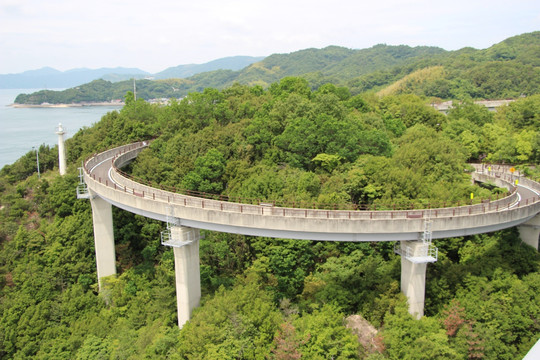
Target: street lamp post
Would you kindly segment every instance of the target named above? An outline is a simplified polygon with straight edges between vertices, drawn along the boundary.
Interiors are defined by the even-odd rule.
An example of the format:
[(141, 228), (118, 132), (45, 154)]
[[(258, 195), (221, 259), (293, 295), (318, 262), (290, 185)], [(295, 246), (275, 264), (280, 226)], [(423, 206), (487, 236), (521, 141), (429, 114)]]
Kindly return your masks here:
[(66, 133), (61, 123), (60, 122), (58, 126), (56, 129), (56, 133), (58, 136), (58, 141), (59, 163), (59, 171), (60, 175), (65, 175), (66, 171), (66, 158), (65, 153), (64, 134)]
[(39, 149), (34, 147), (32, 148), (36, 150), (36, 161), (37, 165), (38, 179), (40, 179), (40, 175), (39, 158)]

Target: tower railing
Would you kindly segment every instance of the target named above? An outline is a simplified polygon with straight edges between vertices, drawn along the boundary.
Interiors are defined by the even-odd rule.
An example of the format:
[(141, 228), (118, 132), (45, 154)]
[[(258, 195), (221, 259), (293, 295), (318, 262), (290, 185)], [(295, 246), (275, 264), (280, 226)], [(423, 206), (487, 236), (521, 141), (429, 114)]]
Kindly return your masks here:
[(183, 234), (182, 238), (175, 236), (175, 232), (173, 230), (174, 227), (179, 227), (180, 225), (178, 219), (174, 215), (174, 209), (171, 207), (167, 207), (167, 211), (166, 218), (167, 222), (166, 229), (161, 232), (161, 244), (165, 246), (176, 247), (180, 247), (191, 244), (191, 243), (199, 238), (193, 238), (190, 232)]
[(77, 199), (87, 199), (90, 197), (89, 192), (87, 185), (84, 181), (84, 171), (83, 167), (78, 167), (79, 173), (79, 184), (78, 184), (76, 189)]
[(427, 263), (436, 262), (438, 259), (438, 248), (432, 244), (432, 221), (428, 218), (424, 223), (424, 232), (420, 234), (419, 239), (422, 243), (421, 245), (411, 246), (406, 245), (407, 242), (404, 243), (398, 242), (394, 244), (394, 252), (404, 257), (408, 260), (414, 263)]

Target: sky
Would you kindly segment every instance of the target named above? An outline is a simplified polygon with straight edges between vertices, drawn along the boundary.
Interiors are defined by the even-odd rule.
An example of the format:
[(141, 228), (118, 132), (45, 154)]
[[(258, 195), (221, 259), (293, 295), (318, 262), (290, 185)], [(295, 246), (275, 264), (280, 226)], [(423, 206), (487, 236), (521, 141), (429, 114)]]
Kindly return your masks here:
[(309, 48), (322, 48), (333, 45), (354, 49), (364, 49), (378, 44), (420, 46), (437, 46), (447, 50), (455, 50), (465, 47), (484, 49), (507, 38), (524, 33), (540, 30), (540, 1), (518, 0), (459, 0), (447, 1), (425, 0), (371, 0), (188, 0), (0, 0), (0, 74), (18, 73), (47, 66), (63, 71), (76, 68), (131, 67), (154, 73), (179, 65), (203, 63), (224, 57), (237, 55), (266, 56), (276, 53), (287, 53)]

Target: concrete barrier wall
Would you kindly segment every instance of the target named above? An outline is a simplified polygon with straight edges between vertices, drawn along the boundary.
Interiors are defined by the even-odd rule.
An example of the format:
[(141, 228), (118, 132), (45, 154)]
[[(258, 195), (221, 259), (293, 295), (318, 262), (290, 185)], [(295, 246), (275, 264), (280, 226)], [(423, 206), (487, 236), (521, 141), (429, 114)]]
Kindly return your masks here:
[[(377, 234), (382, 241), (386, 233), (389, 239), (415, 239), (424, 229), (425, 219), (431, 219), (434, 236), (448, 237), (458, 231), (464, 235), (471, 233), (491, 231), (504, 227), (514, 226), (540, 212), (540, 201), (527, 205), (517, 204), (517, 193), (496, 201), (468, 206), (435, 209), (391, 211), (359, 211), (303, 209), (241, 204), (177, 194), (138, 183), (124, 176), (117, 171), (111, 171), (111, 179), (95, 179), (85, 172), (85, 180), (90, 188), (104, 198), (131, 211), (162, 220), (169, 214), (192, 226), (197, 223), (203, 228), (214, 230), (251, 234), (258, 229), (263, 234), (275, 231), (292, 236), (299, 232), (324, 236), (343, 237), (344, 241), (362, 241), (362, 234)], [(131, 151), (118, 156), (115, 161), (116, 166), (130, 162), (142, 149), (138, 146)], [(87, 161), (87, 169), (114, 155), (114, 151), (107, 151)], [(502, 184), (513, 188), (506, 180), (487, 176)], [(121, 148), (114, 149), (117, 153), (126, 149)], [(535, 182), (534, 186), (540, 188)]]
[(132, 151), (130, 150), (141, 149), (146, 147), (147, 142), (140, 142), (121, 146), (110, 149), (95, 155), (91, 157), (85, 162), (84, 167), (88, 171), (93, 167), (101, 162), (106, 159), (114, 157), (116, 155)]
[(381, 211), (327, 210), (290, 208), (263, 205), (254, 205), (234, 203), (223, 201), (201, 198), (169, 192), (138, 183), (114, 171), (110, 173), (114, 181), (118, 184), (120, 189), (126, 188), (126, 192), (133, 194), (133, 190), (137, 196), (184, 206), (242, 213), (247, 214), (309, 218), (350, 219), (364, 219), (368, 220), (387, 219), (401, 219), (450, 217), (463, 216), (469, 216), (473, 214), (482, 214), (489, 212), (497, 211), (516, 203), (518, 199), (516, 192), (504, 198), (486, 203), (450, 208), (444, 208), (409, 210)]
[[(285, 216), (265, 215), (261, 213), (240, 213), (217, 209), (211, 209), (201, 206), (194, 206), (170, 203), (161, 199), (157, 200), (147, 197), (134, 196), (121, 190), (116, 190), (104, 184), (98, 184), (94, 181), (91, 186), (97, 193), (113, 202), (132, 209), (141, 209), (148, 214), (162, 214), (161, 220), (165, 219), (172, 209), (172, 214), (183, 221), (190, 220), (208, 224), (224, 225), (231, 228), (229, 232), (245, 233), (240, 228), (277, 230), (289, 232), (299, 232), (329, 234), (329, 238), (340, 234), (371, 234), (410, 233), (401, 237), (407, 239), (415, 239), (424, 228), (424, 218), (385, 219), (379, 218), (374, 219), (356, 218), (319, 218), (313, 217)], [(473, 229), (515, 222), (523, 221), (540, 211), (539, 204), (529, 206), (487, 214), (480, 214), (440, 218), (432, 218), (433, 223), (432, 228), (433, 232), (440, 231), (463, 230), (462, 235), (475, 233)], [(386, 240), (395, 239), (394, 235), (380, 238)], [(361, 236), (356, 236), (357, 241), (361, 241)], [(347, 239), (356, 239), (352, 235)], [(200, 228), (213, 228), (204, 226)]]

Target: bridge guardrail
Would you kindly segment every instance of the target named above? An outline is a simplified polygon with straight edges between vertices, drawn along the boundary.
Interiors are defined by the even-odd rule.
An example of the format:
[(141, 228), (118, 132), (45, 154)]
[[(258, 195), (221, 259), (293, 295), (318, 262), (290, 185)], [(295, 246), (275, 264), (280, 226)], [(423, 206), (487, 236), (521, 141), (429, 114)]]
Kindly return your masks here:
[[(103, 181), (104, 185), (111, 187), (118, 191), (126, 192), (142, 198), (189, 207), (194, 207), (213, 210), (251, 214), (277, 216), (294, 217), (340, 219), (367, 219), (371, 220), (384, 219), (441, 218), (464, 216), (503, 211), (515, 206), (519, 207), (531, 205), (530, 204), (518, 202), (518, 196), (515, 188), (511, 195), (498, 200), (483, 202), (473, 205), (427, 209), (393, 210), (331, 210), (283, 207), (275, 206), (271, 203), (254, 205), (228, 201), (204, 198), (171, 192), (140, 183), (129, 178), (119, 171), (116, 167), (123, 165), (136, 157), (142, 148), (146, 146), (144, 142), (128, 145), (103, 152), (89, 159), (85, 165), (86, 174), (90, 177), (89, 169), (104, 160), (114, 156), (113, 163), (114, 170), (111, 174), (113, 181), (109, 184), (108, 178)], [(511, 188), (514, 177), (501, 175), (501, 181), (506, 181)], [(540, 184), (530, 180), (531, 188), (540, 190)], [(536, 203), (540, 200), (536, 198), (531, 203)], [(103, 179), (98, 179), (92, 178), (101, 183)]]
[(85, 161), (84, 166), (85, 172), (89, 174), (91, 168), (98, 164), (102, 161), (112, 157), (119, 152), (124, 153), (129, 152), (135, 149), (142, 148), (146, 146), (148, 142), (143, 141), (135, 143), (116, 147), (94, 155)]

